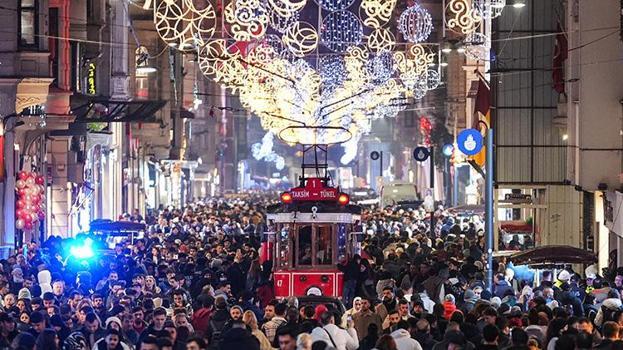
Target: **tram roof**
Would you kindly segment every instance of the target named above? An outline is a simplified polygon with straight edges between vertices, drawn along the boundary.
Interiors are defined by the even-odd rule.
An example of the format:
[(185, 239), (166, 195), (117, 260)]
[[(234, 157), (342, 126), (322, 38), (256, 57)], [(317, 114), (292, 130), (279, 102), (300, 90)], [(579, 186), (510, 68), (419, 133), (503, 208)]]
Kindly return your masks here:
[(294, 222), (305, 223), (354, 223), (360, 220), (360, 216), (362, 208), (357, 205), (340, 206), (335, 204), (319, 202), (306, 202), (297, 204), (285, 205), (275, 205), (268, 208), (268, 219), (278, 222), (290, 223)]
[(315, 211), (317, 213), (343, 213), (360, 215), (362, 211), (362, 206), (350, 204), (349, 205), (343, 206), (333, 202), (301, 202), (287, 205), (283, 204), (275, 204), (267, 207), (267, 214), (290, 213), (296, 212), (303, 213), (311, 213)]

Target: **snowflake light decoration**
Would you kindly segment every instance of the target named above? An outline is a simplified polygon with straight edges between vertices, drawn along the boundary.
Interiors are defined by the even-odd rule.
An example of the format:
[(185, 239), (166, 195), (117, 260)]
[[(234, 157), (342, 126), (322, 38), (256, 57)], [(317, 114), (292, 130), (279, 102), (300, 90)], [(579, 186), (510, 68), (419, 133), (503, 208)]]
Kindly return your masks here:
[(432, 18), (429, 12), (419, 4), (415, 3), (414, 5), (406, 9), (401, 15), (399, 21), (399, 29), (406, 40), (415, 43), (423, 42), (427, 40), (433, 29)]

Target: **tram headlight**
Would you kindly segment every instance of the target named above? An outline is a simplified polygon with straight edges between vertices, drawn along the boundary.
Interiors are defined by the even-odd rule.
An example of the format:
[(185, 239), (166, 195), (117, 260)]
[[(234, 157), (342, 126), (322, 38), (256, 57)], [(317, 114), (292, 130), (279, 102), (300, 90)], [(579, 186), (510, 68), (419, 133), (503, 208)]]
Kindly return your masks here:
[(281, 194), (281, 199), (282, 203), (287, 204), (291, 204), (293, 200), (291, 193), (287, 192), (285, 192)]
[(347, 194), (343, 193), (341, 193), (338, 198), (338, 203), (343, 206), (348, 204), (350, 202), (350, 198)]

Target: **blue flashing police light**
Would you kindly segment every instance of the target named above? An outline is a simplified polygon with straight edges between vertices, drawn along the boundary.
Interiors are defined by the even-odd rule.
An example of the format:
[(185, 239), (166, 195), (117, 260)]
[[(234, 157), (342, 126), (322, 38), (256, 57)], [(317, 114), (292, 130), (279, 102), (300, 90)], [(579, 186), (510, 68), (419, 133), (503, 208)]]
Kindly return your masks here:
[(86, 238), (83, 242), (77, 242), (77, 244), (70, 247), (70, 253), (74, 258), (79, 259), (87, 259), (92, 258), (95, 254), (94, 250), (92, 246), (93, 242), (90, 238)]

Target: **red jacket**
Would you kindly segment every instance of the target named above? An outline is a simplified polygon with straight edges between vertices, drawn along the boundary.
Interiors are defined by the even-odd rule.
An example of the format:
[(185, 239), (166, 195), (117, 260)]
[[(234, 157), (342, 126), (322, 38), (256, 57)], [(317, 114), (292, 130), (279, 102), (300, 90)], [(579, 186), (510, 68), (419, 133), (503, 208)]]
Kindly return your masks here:
[(444, 310), (444, 318), (447, 320), (449, 320), (454, 312), (457, 310), (456, 305), (452, 302), (447, 300), (443, 302)]
[(192, 316), (191, 323), (195, 331), (199, 336), (203, 336), (207, 334), (208, 329), (211, 316), (212, 310), (205, 308), (201, 308), (194, 312)]

